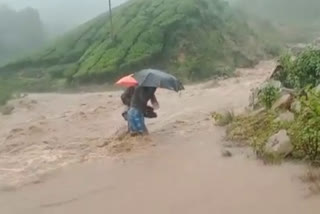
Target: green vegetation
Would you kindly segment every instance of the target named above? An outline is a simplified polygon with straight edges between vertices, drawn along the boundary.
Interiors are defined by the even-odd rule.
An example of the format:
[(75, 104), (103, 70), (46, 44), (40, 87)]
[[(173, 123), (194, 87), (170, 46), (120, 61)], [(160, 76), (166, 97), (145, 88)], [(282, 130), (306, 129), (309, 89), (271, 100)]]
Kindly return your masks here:
[(295, 149), (294, 153), (293, 153), (295, 157), (310, 160), (314, 162), (320, 163), (320, 94), (318, 90), (314, 89), (308, 89), (305, 95), (300, 98), (301, 106), (301, 113), (297, 115), (297, 117), (290, 130), (293, 142)]
[(269, 111), (262, 111), (257, 114), (241, 115), (236, 117), (236, 119), (230, 125), (227, 131), (228, 139), (242, 142), (247, 143), (252, 146), (257, 152), (261, 152), (266, 142), (270, 136), (278, 131), (282, 128), (280, 122), (276, 122), (275, 120), (277, 116), (275, 112)]
[(107, 13), (102, 15), (81, 26), (63, 37), (50, 47), (33, 55), (0, 68), (0, 76), (6, 76), (7, 78), (27, 82), (31, 81), (34, 86), (46, 82), (49, 89), (55, 88), (62, 85), (72, 85), (81, 83), (113, 81), (117, 77), (126, 73), (133, 72), (146, 67), (165, 69), (186, 80), (198, 80), (217, 75), (230, 75), (236, 66), (250, 66), (254, 64), (260, 59), (276, 52), (276, 48), (272, 47), (249, 26), (245, 15), (235, 11), (225, 2), (221, 0), (186, 0), (182, 1), (170, 0), (132, 0), (114, 10), (114, 38), (112, 40)]
[(271, 109), (272, 106), (277, 99), (279, 99), (280, 95), (280, 88), (273, 86), (275, 85), (269, 84), (268, 84), (261, 90), (258, 96), (258, 99), (261, 104), (267, 109)]
[(215, 112), (213, 112), (211, 116), (215, 120), (216, 124), (216, 125), (221, 126), (225, 126), (232, 123), (234, 121), (235, 117), (235, 115), (233, 111), (228, 111), (224, 113), (223, 114)]
[[(278, 89), (272, 85), (268, 85), (261, 90), (259, 96), (260, 102), (264, 108), (256, 112), (236, 116), (228, 127), (227, 133), (228, 139), (246, 142), (253, 147), (259, 156), (264, 158), (269, 157), (264, 151), (266, 143), (271, 136), (283, 129), (287, 130), (293, 147), (293, 151), (290, 157), (310, 161), (315, 164), (320, 164), (320, 94), (319, 85), (320, 51), (315, 49), (308, 48), (297, 56), (293, 56), (289, 54), (283, 55), (279, 61), (282, 69), (273, 77), (282, 82), (283, 85), (290, 86), (295, 90), (295, 102), (300, 106), (298, 110), (289, 105), (288, 109), (270, 109), (275, 100), (280, 97)], [(294, 115), (293, 121), (282, 121), (279, 116), (283, 111), (291, 111)], [(291, 103), (289, 98), (289, 104)]]
[(281, 81), (283, 85), (290, 88), (294, 88), (301, 89), (307, 86), (315, 87), (320, 84), (320, 50), (316, 49), (309, 48), (299, 54), (296, 58), (292, 55), (288, 54), (282, 56), (279, 61), (282, 68), (281, 72), (276, 75), (275, 79)]

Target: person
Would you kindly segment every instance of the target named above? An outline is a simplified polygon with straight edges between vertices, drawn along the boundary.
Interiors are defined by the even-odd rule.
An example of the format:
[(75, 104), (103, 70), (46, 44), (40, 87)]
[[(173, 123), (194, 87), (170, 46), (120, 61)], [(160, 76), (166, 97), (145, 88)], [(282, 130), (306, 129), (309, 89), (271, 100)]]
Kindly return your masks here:
[(159, 108), (159, 104), (155, 95), (156, 89), (155, 87), (143, 87), (139, 86), (135, 88), (131, 101), (129, 109), (127, 114), (128, 128), (131, 135), (143, 134), (148, 134), (148, 132), (147, 128), (145, 124), (144, 115), (148, 107), (148, 103), (150, 100), (153, 107), (153, 108), (157, 109)]
[(121, 98), (122, 102), (125, 106), (125, 110), (122, 112), (122, 116), (126, 121), (127, 119), (127, 113), (129, 109), (131, 101), (131, 99), (133, 95), (135, 88), (135, 86), (130, 86), (132, 87), (128, 87), (121, 95)]
[(132, 87), (129, 87), (122, 93), (121, 98), (123, 104), (128, 107), (130, 106), (131, 100), (132, 97), (135, 89), (135, 86), (130, 86)]
[[(127, 113), (129, 109), (131, 102), (132, 97), (135, 89), (135, 86), (130, 86), (132, 87), (128, 87), (121, 95), (121, 98), (122, 102), (125, 106), (125, 110), (122, 112), (122, 116), (127, 122)], [(157, 116), (158, 115), (154, 112), (154, 108), (150, 106), (147, 106), (144, 112), (144, 117), (149, 118), (156, 118)], [(156, 98), (152, 98), (154, 104), (156, 106), (157, 101), (154, 102), (154, 99), (156, 99)]]

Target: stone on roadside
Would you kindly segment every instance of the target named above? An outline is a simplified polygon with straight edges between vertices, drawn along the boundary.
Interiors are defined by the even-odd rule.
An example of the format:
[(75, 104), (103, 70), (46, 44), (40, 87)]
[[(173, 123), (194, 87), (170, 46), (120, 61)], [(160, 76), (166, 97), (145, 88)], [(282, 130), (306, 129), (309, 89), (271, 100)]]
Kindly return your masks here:
[(286, 111), (287, 112), (280, 113), (279, 117), (275, 120), (277, 121), (286, 122), (293, 122), (294, 120), (294, 114), (292, 112)]
[(282, 96), (273, 104), (272, 109), (273, 110), (277, 110), (282, 109), (289, 110), (293, 101), (293, 96), (290, 94), (285, 94)]
[(279, 155), (286, 155), (290, 154), (293, 150), (293, 146), (288, 135), (286, 130), (280, 130), (279, 132), (274, 135), (270, 137), (265, 147), (265, 152), (267, 153)]
[(295, 113), (300, 113), (301, 111), (301, 102), (296, 100), (297, 101), (294, 101), (291, 105), (290, 110)]

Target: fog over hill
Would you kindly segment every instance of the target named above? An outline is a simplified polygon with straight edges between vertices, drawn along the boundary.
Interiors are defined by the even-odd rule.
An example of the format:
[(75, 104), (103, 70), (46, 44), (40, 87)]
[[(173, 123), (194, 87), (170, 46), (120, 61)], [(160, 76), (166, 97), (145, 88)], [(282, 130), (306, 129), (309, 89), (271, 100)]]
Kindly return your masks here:
[[(104, 12), (108, 10), (108, 0), (0, 0), (0, 4), (5, 4), (15, 9), (20, 10), (27, 7), (31, 7), (38, 10), (42, 21), (46, 30), (51, 37), (53, 36), (60, 35), (66, 32)], [(113, 8), (123, 3), (128, 0), (112, 0)]]

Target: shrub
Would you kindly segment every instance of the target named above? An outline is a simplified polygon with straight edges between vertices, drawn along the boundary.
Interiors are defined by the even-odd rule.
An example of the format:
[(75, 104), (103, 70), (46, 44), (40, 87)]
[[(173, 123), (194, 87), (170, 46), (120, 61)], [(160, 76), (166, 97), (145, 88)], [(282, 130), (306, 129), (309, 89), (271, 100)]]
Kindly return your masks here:
[(308, 85), (317, 86), (320, 82), (320, 50), (311, 49), (307, 49), (307, 50), (301, 53), (297, 58), (294, 63), (295, 69), (291, 70), (293, 71), (293, 75), (297, 81), (296, 82), (296, 86), (300, 88), (302, 88)]
[(215, 121), (217, 126), (218, 125), (221, 126), (225, 126), (230, 124), (234, 121), (235, 117), (234, 112), (232, 111), (228, 111), (224, 113), (218, 113), (216, 112), (212, 113), (212, 117)]
[(267, 109), (270, 109), (274, 103), (280, 96), (280, 88), (270, 83), (263, 88), (262, 89), (259, 94), (258, 97), (259, 102)]
[(275, 79), (281, 81), (284, 86), (292, 88), (303, 88), (309, 85), (314, 87), (320, 84), (320, 50), (309, 48), (301, 52), (294, 60), (292, 55), (288, 54), (283, 55), (280, 59), (279, 62), (282, 67), (282, 71), (276, 75)]
[(292, 138), (295, 149), (294, 150), (294, 157), (310, 160), (314, 162), (320, 162), (320, 94), (314, 89), (308, 89), (305, 96), (301, 97), (300, 102), (301, 100), (301, 111), (292, 127), (291, 126), (290, 134)]
[(253, 114), (237, 116), (227, 129), (227, 138), (230, 140), (245, 142), (251, 145), (256, 151), (260, 151), (263, 149), (266, 142), (270, 136), (271, 136), (282, 128), (281, 122), (274, 121), (277, 116), (274, 112), (268, 111), (262, 111)]
[(281, 67), (281, 69), (279, 73), (278, 71), (274, 77), (274, 79), (275, 79), (281, 82), (283, 86), (290, 88), (293, 88), (295, 85), (295, 79), (291, 74), (294, 68), (294, 60), (293, 60), (291, 55), (287, 53), (286, 53), (279, 58), (279, 63)]

